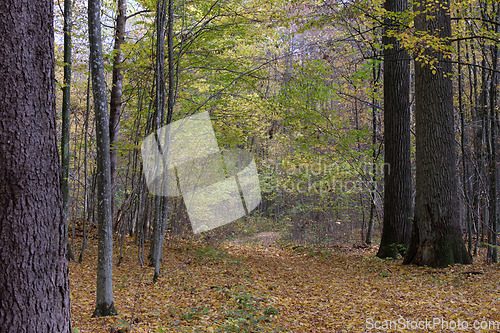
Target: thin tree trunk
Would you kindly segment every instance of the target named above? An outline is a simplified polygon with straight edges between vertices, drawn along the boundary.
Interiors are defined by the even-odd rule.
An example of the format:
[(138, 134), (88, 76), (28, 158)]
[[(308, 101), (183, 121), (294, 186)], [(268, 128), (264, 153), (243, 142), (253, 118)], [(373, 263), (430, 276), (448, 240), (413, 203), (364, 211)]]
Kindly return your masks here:
[(464, 197), (466, 220), (468, 248), (469, 255), (472, 255), (472, 225), (470, 201), (469, 186), (468, 178), (469, 174), (467, 165), (467, 161), (469, 157), (467, 148), (468, 146), (468, 142), (466, 134), (465, 113), (463, 108), (462, 77), (461, 54), (461, 42), (458, 41), (458, 88), (458, 92), (461, 134), (461, 143), (462, 165), (462, 186)]
[[(174, 15), (173, 0), (168, 0), (167, 7), (164, 0), (160, 0), (158, 6), (159, 15), (158, 20), (157, 61), (160, 60), (157, 64), (157, 73), (158, 77), (157, 90), (157, 129), (161, 127), (158, 124), (158, 116), (160, 119), (160, 124), (170, 124), (172, 120), (175, 98), (176, 75), (175, 64), (173, 49), (173, 31)], [(157, 226), (156, 230), (160, 233), (154, 235), (154, 240), (156, 253), (153, 254), (153, 259), (155, 270), (153, 281), (156, 282), (160, 273), (160, 265), (167, 218), (168, 220), (168, 198), (164, 196), (157, 199), (155, 223)], [(165, 105), (164, 58), (164, 31), (162, 22), (165, 22), (165, 15), (168, 15), (167, 39), (168, 59), (168, 90), (167, 109), (166, 120), (164, 110)], [(168, 159), (168, 147), (167, 149), (167, 161)]]
[[(488, 244), (487, 258), (488, 262), (494, 263), (498, 263), (498, 253), (497, 240), (498, 234), (497, 229), (497, 225), (500, 221), (498, 219), (497, 204), (498, 200), (497, 183), (497, 163), (496, 159), (497, 151), (497, 118), (496, 114), (497, 102), (498, 76), (497, 71), (499, 49), (497, 43), (491, 46), (492, 69), (491, 71), (489, 111), (489, 137), (487, 140), (488, 144), (489, 170), (489, 221)], [(496, 22), (500, 22), (500, 12), (497, 4), (493, 3), (492, 8), (496, 16)], [(492, 29), (497, 33), (499, 32), (498, 24)]]
[(379, 64), (377, 67), (372, 69), (372, 74), (374, 82), (374, 94), (374, 98), (372, 98), (372, 145), (373, 149), (372, 156), (372, 161), (373, 165), (371, 181), (372, 181), (370, 192), (370, 211), (367, 232), (365, 241), (368, 246), (372, 244), (373, 231), (375, 222), (376, 196), (377, 184), (377, 175), (378, 169), (376, 165), (377, 160), (379, 155), (379, 149), (377, 149), (377, 135), (378, 131), (377, 126), (377, 112), (379, 107), (377, 99), (375, 97), (378, 93), (379, 89), (379, 84), (381, 68)]
[[(61, 152), (62, 176), (62, 185), (63, 205), (64, 217), (66, 225), (69, 225), (69, 168), (70, 160), (69, 151), (70, 129), (70, 101), (71, 79), (71, 61), (72, 47), (71, 43), (72, 13), (72, 4), (71, 0), (64, 0), (64, 25), (63, 29), (64, 37), (64, 83), (63, 87), (62, 114)], [(67, 255), (69, 260), (75, 260), (75, 258), (72, 247), (68, 245)]]
[(111, 213), (114, 217), (114, 205), (116, 189), (117, 149), (116, 144), (119, 138), (120, 118), (122, 109), (123, 81), (123, 70), (122, 72), (123, 55), (121, 47), (125, 40), (126, 27), (127, 15), (126, 17), (127, 7), (127, 0), (118, 0), (117, 7), (117, 12), (115, 38), (113, 64), (112, 85), (110, 99), (110, 119), (109, 123), (110, 143), (110, 147), (111, 151), (110, 160), (111, 188)]
[[(475, 230), (475, 234), (476, 238), (474, 244), (474, 248), (473, 255), (476, 257), (480, 239), (481, 219), (480, 209), (481, 201), (480, 196), (483, 165), (482, 160), (483, 153), (482, 144), (483, 133), (482, 126), (475, 126), (475, 129), (473, 133), (473, 156), (472, 160), (475, 164), (472, 181), (472, 191), (473, 223)], [(471, 70), (472, 78), (470, 83), (472, 91), (473, 105), (471, 109), (473, 123), (481, 123), (481, 108), (479, 107), (480, 101), (480, 97), (478, 91), (478, 78), (477, 67), (472, 66)], [(470, 44), (471, 50), (472, 62), (473, 64), (477, 63), (476, 58), (476, 54), (473, 40)]]
[(173, 0), (168, 0), (168, 21), (167, 38), (168, 60), (168, 88), (167, 111), (166, 124), (170, 124), (172, 120), (175, 102), (176, 86), (176, 78), (177, 78), (175, 66), (174, 53), (174, 39), (173, 41), (174, 33), (173, 29), (174, 19), (174, 15)]
[(111, 207), (111, 190), (109, 128), (109, 118), (107, 105), (106, 86), (104, 72), (104, 65), (101, 36), (100, 0), (89, 0), (88, 7), (89, 31), (90, 57), (95, 116), (96, 122), (97, 156), (97, 195), (98, 207), (97, 211), (98, 217), (98, 252), (96, 306), (93, 317), (113, 315), (117, 314), (114, 304), (113, 295), (112, 275), (113, 241)]
[(87, 234), (88, 208), (89, 201), (88, 198), (88, 148), (88, 133), (90, 110), (90, 92), (91, 78), (89, 73), (87, 84), (87, 89), (86, 108), (84, 130), (84, 193), (84, 201), (83, 224), (83, 237), (81, 250), (78, 261), (80, 263), (82, 262), (85, 250), (86, 250), (88, 237)]
[[(68, 221), (72, 221), (71, 222), (71, 240), (69, 244), (70, 249), (73, 254), (73, 260), (75, 260), (74, 254), (75, 252), (76, 222), (77, 218), (79, 209), (78, 210), (79, 202), (79, 197), (81, 185), (81, 182), (77, 181), (76, 188), (76, 192), (74, 196), (77, 199), (74, 205), (71, 206), (71, 210), (72, 212), (71, 216)], [(80, 143), (78, 146), (75, 142), (73, 154), (75, 158), (74, 167), (76, 176), (80, 174), (80, 164), (81, 158), (80, 160), (81, 154), (82, 142), (80, 139)], [(78, 121), (76, 121), (74, 131), (78, 134)], [(69, 222), (68, 223), (68, 228), (70, 228)]]
[[(159, 0), (157, 6), (157, 19), (156, 26), (157, 30), (156, 51), (156, 101), (155, 124), (154, 129), (157, 130), (163, 126), (165, 110), (165, 71), (164, 67), (165, 63), (165, 25), (167, 21), (166, 17), (167, 13), (167, 0)], [(165, 212), (164, 207), (165, 199), (161, 196), (154, 197), (154, 208), (153, 237), (150, 252), (150, 266), (154, 267), (155, 271), (153, 281), (156, 282), (159, 276), (163, 238), (163, 216)], [(164, 153), (168, 154), (168, 147), (164, 147)]]

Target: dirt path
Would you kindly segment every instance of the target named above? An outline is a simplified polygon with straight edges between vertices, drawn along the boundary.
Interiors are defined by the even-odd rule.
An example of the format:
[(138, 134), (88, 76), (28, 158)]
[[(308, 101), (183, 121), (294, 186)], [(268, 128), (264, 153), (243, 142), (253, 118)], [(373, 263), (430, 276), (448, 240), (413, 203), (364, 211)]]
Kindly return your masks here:
[(282, 235), (278, 232), (261, 232), (254, 235), (237, 239), (232, 242), (236, 244), (249, 243), (259, 243), (267, 245), (275, 243), (280, 237)]

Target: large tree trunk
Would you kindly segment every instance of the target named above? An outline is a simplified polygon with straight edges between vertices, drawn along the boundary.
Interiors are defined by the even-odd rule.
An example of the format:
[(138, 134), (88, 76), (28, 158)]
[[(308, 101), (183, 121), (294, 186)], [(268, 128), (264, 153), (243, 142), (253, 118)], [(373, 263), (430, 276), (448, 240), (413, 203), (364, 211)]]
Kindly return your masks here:
[[(455, 149), (451, 63), (445, 60), (445, 51), (432, 51), (431, 46), (423, 47), (415, 65), (416, 141), (416, 194), (414, 227), (410, 247), (404, 262), (433, 267), (444, 267), (458, 263), (468, 264), (473, 261), (466, 249), (462, 236), (458, 209), (457, 182), (455, 159)], [(446, 38), (451, 37), (451, 22), (448, 10), (450, 1), (428, 2), (429, 0), (421, 3), (417, 11), (433, 8), (433, 11), (417, 14), (415, 21), (415, 30), (430, 34), (436, 34), (446, 46)], [(436, 59), (435, 69), (423, 60)]]
[(111, 186), (110, 165), (109, 120), (103, 59), (101, 35), (100, 0), (90, 0), (88, 5), (90, 60), (96, 124), (97, 154), (97, 195), (98, 207), (97, 211), (98, 227), (98, 252), (96, 306), (93, 316), (97, 317), (117, 314), (114, 306), (113, 297), (112, 272), (113, 238), (111, 208)]
[(127, 16), (126, 18), (127, 4), (126, 0), (118, 0), (115, 37), (113, 65), (112, 85), (110, 99), (110, 118), (109, 127), (111, 152), (110, 159), (110, 168), (112, 192), (111, 195), (111, 208), (112, 216), (114, 216), (114, 202), (116, 190), (116, 178), (117, 156), (116, 141), (117, 143), (119, 137), (120, 119), (122, 109), (123, 81), (123, 72), (121, 67), (123, 62), (123, 54), (121, 50), (121, 47), (125, 40), (126, 26)]
[(71, 332), (68, 269), (66, 257), (67, 246), (66, 227), (63, 217), (61, 185), (61, 170), (58, 157), (55, 103), (53, 1), (4, 0), (0, 4), (0, 77), (2, 83), (0, 91), (0, 331), (8, 333), (31, 332)]
[[(396, 38), (386, 36), (390, 32), (397, 31), (401, 23), (388, 18), (385, 23), (385, 32), (383, 37), (384, 51), (384, 132), (385, 154), (384, 161), (386, 166), (384, 171), (384, 217), (381, 244), (377, 256), (381, 258), (397, 257), (404, 246), (408, 246), (411, 233), (412, 190), (410, 148), (410, 59), (407, 51), (403, 49)], [(408, 7), (407, 0), (386, 0), (385, 8), (388, 12), (399, 13), (406, 11)]]

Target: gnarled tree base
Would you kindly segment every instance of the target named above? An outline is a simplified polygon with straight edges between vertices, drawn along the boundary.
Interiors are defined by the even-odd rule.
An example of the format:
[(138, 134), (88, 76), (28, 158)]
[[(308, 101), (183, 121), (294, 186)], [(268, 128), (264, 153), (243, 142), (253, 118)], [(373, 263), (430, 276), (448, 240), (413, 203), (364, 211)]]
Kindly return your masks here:
[(460, 234), (452, 235), (434, 235), (425, 239), (421, 240), (417, 229), (413, 235), (410, 247), (402, 264), (414, 264), (420, 266), (438, 267), (442, 268), (457, 264), (472, 264), (472, 259), (465, 246), (462, 238)]

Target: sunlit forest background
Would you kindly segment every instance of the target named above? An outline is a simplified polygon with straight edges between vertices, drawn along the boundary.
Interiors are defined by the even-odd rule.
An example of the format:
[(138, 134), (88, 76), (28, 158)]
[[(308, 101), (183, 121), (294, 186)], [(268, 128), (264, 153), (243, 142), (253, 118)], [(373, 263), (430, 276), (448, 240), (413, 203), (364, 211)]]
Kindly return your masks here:
[[(209, 112), (221, 149), (242, 148), (251, 151), (257, 162), (263, 201), (250, 216), (212, 232), (218, 238), (267, 231), (279, 231), (294, 241), (321, 244), (376, 244), (381, 232), (384, 162), (382, 80), (382, 3), (374, 1), (332, 2), (226, 1), (176, 1), (173, 46), (175, 77), (175, 105), (173, 121), (203, 111)], [(114, 231), (147, 240), (154, 212), (152, 195), (148, 194), (141, 168), (140, 143), (152, 130), (155, 107), (155, 3), (151, 1), (132, 1), (127, 4), (126, 34), (121, 49), (124, 61), (114, 65), (113, 60), (117, 53), (114, 36), (117, 16), (117, 2), (104, 1), (102, 5), (102, 26), (108, 90), (111, 91), (113, 66), (119, 66), (123, 73), (123, 93), (119, 117), (119, 136), (113, 147), (117, 154), (113, 220)], [(481, 15), (492, 15), (496, 5), (454, 1), (451, 10), (453, 17), (453, 38), (460, 42), (461, 52), (457, 53), (457, 43), (453, 44), (455, 118), (458, 159), (457, 165), (460, 175), (461, 220), (475, 248), (485, 241), (489, 199), (487, 169), (485, 158), (488, 105), (488, 90), (495, 64), (490, 49), (497, 39), (492, 23), (480, 19)], [(88, 45), (85, 2), (74, 1), (72, 36), (73, 43), (70, 130), (70, 238), (81, 235), (85, 223), (89, 232), (95, 227), (96, 151), (95, 131), (89, 82)], [(190, 238), (191, 232), (182, 198), (170, 198), (168, 235)], [(63, 87), (62, 7), (59, 2), (56, 7), (56, 25), (57, 83)], [(415, 51), (419, 42), (413, 31), (411, 22), (401, 36), (406, 47)], [(62, 102), (62, 89), (57, 100)]]
[[(92, 88), (86, 1), (72, 1), (71, 54), (71, 91), (69, 95), (67, 216), (74, 319), (80, 329), (119, 332), (117, 327), (155, 332), (247, 332), (266, 331), (309, 332), (361, 332), (367, 325), (362, 313), (379, 319), (392, 314), (385, 307), (405, 318), (415, 313), (446, 316), (455, 319), (498, 320), (498, 288), (491, 287), (499, 267), (482, 264), (496, 262), (498, 226), (491, 213), (498, 209), (498, 197), (499, 145), (498, 70), (500, 10), (497, 1), (451, 1), (451, 37), (443, 39), (416, 30), (412, 2), (408, 11), (389, 13), (380, 0), (351, 0), (345, 1), (215, 0), (169, 1), (168, 18), (160, 17), (156, 0), (102, 0), (101, 21), (106, 86), (110, 111), (112, 195), (112, 228), (114, 243), (115, 299), (123, 316), (113, 319), (90, 319), (93, 298), (86, 281), (94, 281), (98, 226), (98, 144)], [(384, 51), (393, 47), (384, 40), (389, 34), (410, 56), (410, 117), (411, 201), (415, 200), (415, 60), (437, 69), (437, 60), (427, 56), (423, 50), (441, 52), (454, 69), (449, 75), (453, 83), (453, 109), (460, 234), (464, 237), (466, 248), (478, 266), (435, 271), (425, 268), (403, 268), (398, 261), (382, 261), (374, 257), (383, 232), (385, 175), (394, 167), (384, 161)], [(169, 111), (173, 121), (208, 111), (221, 151), (239, 148), (251, 153), (257, 165), (262, 200), (256, 209), (240, 219), (210, 231), (194, 234), (182, 195), (170, 197), (162, 205), (147, 187), (141, 155), (141, 142), (167, 121)], [(65, 77), (64, 12), (62, 1), (55, 2), (58, 131), (63, 139)], [(155, 224), (160, 215), (166, 218), (161, 284), (167, 291), (151, 284), (149, 265), (153, 265)], [(158, 22), (166, 22), (163, 41), (158, 40)], [(440, 300), (434, 301), (441, 285), (446, 290)], [(321, 316), (326, 313), (337, 313), (330, 322)], [(206, 275), (214, 273), (214, 282), (207, 286)], [(327, 293), (337, 294), (343, 301), (330, 300)], [(161, 92), (169, 96), (160, 110)], [(151, 301), (151, 287), (156, 290), (158, 301)], [(287, 295), (291, 288), (305, 297)], [(387, 30), (388, 19), (399, 28)], [(403, 257), (407, 248), (399, 244), (398, 251)], [(408, 304), (426, 298), (417, 308)], [(473, 293), (455, 294), (453, 288)], [(344, 273), (350, 278), (343, 281), (337, 277)], [(307, 320), (290, 320), (301, 314)], [(290, 279), (290, 289), (280, 283)], [(157, 86), (164, 75), (163, 89)], [(334, 304), (351, 304), (347, 309)], [(308, 301), (320, 310), (312, 311)]]

